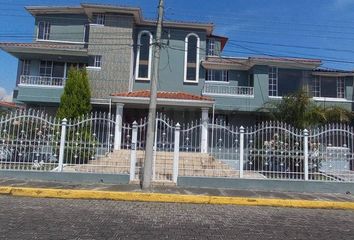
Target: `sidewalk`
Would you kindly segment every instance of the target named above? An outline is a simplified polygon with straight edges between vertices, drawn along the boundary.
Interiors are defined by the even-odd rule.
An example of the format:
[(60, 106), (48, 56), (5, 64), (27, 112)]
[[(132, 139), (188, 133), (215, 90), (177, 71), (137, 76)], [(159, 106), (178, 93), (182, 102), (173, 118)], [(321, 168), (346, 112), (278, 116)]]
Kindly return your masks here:
[(340, 194), (321, 194), (278, 192), (255, 191), (249, 190), (212, 189), (202, 188), (182, 188), (170, 186), (155, 186), (149, 191), (142, 191), (139, 185), (123, 185), (101, 184), (80, 184), (61, 182), (35, 181), (29, 181), (7, 178), (0, 178), (0, 194), (13, 196), (34, 197), (60, 198), (77, 199), (95, 199), (125, 201), (169, 202), (184, 203), (209, 204), (225, 204), (242, 205), (263, 206), (286, 207), (320, 208), (329, 209), (350, 209), (354, 210), (354, 193)]

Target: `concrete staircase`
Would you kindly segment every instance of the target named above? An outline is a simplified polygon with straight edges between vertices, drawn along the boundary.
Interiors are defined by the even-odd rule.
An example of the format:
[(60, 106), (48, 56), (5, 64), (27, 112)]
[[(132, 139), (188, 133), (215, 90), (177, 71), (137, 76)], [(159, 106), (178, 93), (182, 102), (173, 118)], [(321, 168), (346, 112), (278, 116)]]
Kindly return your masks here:
[[(179, 176), (190, 176), (213, 177), (231, 177), (235, 178), (239, 177), (239, 171), (232, 168), (226, 164), (205, 153), (193, 152), (179, 152)], [(130, 170), (130, 166), (131, 150), (119, 150), (109, 154), (106, 156), (96, 160), (90, 160), (87, 164), (68, 166), (64, 166), (64, 171), (71, 172), (109, 173), (114, 174), (120, 173), (129, 174)], [(155, 179), (158, 181), (171, 181), (173, 172), (173, 152), (158, 152), (156, 153), (155, 170)], [(139, 179), (142, 173), (142, 168), (145, 156), (145, 151), (137, 151), (136, 172), (136, 179)], [(245, 177), (260, 178), (264, 178), (263, 175), (252, 172), (245, 172)]]

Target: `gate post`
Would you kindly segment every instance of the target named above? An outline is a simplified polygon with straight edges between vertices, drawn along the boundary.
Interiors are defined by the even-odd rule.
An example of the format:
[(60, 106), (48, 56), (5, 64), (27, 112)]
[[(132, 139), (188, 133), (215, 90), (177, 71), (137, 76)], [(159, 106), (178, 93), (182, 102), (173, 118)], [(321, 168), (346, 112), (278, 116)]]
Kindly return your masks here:
[(67, 120), (65, 117), (62, 121), (61, 128), (60, 146), (59, 153), (59, 159), (58, 168), (58, 172), (62, 172), (63, 170), (63, 164), (64, 154), (65, 144), (66, 134)]
[(123, 104), (117, 104), (116, 107), (116, 114), (115, 123), (114, 140), (114, 150), (120, 150), (121, 148), (122, 130), (123, 112)]
[(135, 178), (136, 163), (136, 159), (137, 153), (136, 154), (137, 142), (137, 132), (138, 126), (137, 128), (137, 123), (138, 122), (134, 121), (132, 127), (132, 136), (131, 149), (131, 153), (130, 176), (130, 181), (133, 181)]
[(239, 171), (239, 177), (242, 178), (243, 178), (243, 174), (244, 174), (243, 170), (244, 160), (244, 134), (245, 130), (243, 126), (241, 126), (240, 129), (240, 154)]
[(174, 148), (173, 168), (173, 182), (177, 184), (178, 175), (179, 169), (179, 154), (180, 136), (180, 125), (178, 122), (176, 125), (175, 131)]
[(202, 125), (201, 142), (201, 153), (207, 153), (208, 149), (208, 113), (209, 109), (207, 108), (202, 108)]
[(304, 138), (304, 147), (303, 145), (304, 149), (304, 179), (305, 181), (309, 180), (309, 170), (308, 155), (309, 157), (308, 150), (308, 139), (309, 133), (307, 129), (306, 128), (303, 132)]

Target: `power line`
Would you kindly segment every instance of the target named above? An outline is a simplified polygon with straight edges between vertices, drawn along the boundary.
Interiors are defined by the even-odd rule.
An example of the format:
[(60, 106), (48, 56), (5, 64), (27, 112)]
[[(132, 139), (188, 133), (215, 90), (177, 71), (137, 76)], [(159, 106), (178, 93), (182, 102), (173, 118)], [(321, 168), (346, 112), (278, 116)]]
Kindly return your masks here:
[(229, 43), (227, 44), (231, 44), (234, 42), (239, 42), (243, 43), (259, 45), (274, 46), (280, 47), (295, 48), (303, 49), (318, 50), (328, 51), (343, 52), (353, 52), (354, 54), (354, 50), (350, 49), (342, 49), (330, 48), (314, 47), (310, 46), (292, 45), (286, 44), (272, 43), (258, 42), (252, 41), (234, 40), (229, 40)]

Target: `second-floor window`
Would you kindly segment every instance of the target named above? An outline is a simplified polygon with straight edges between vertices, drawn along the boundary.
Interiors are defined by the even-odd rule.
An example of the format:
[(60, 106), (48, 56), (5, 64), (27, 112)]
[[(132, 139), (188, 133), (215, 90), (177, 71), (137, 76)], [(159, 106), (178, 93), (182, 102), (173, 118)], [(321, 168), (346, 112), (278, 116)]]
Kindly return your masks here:
[(96, 14), (95, 17), (95, 24), (102, 25), (106, 24), (105, 23), (105, 14)]
[(89, 57), (89, 63), (88, 68), (95, 68), (100, 69), (102, 66), (102, 56), (100, 55), (92, 55), (90, 56)]
[(335, 98), (345, 98), (345, 78), (343, 77), (331, 77), (319, 76), (315, 76), (312, 83), (312, 93), (313, 97)]
[(337, 98), (345, 98), (345, 78), (341, 77), (338, 77), (337, 80)]
[(31, 61), (29, 60), (22, 60), (22, 68), (21, 75), (30, 75), (30, 65)]
[(269, 96), (278, 96), (278, 68), (276, 67), (269, 67), (269, 73), (268, 71), (269, 79), (269, 85), (268, 83), (269, 89)]
[(207, 47), (208, 51), (207, 54), (210, 56), (214, 56), (216, 55), (215, 46), (215, 39), (208, 39), (207, 43), (208, 47), (208, 49)]
[(101, 68), (102, 64), (102, 56), (98, 55), (94, 56), (94, 67), (99, 68)]
[(184, 76), (184, 80), (185, 82), (198, 83), (199, 79), (199, 57), (200, 39), (198, 35), (194, 33), (191, 33), (186, 36), (185, 41), (185, 57)]
[(208, 69), (206, 72), (206, 80), (209, 81), (213, 81), (228, 82), (229, 80), (228, 75), (229, 75), (227, 70), (220, 70)]
[(40, 76), (52, 77), (50, 76), (52, 76), (53, 68), (53, 61), (41, 61), (40, 64)]
[(321, 95), (321, 85), (320, 76), (316, 76), (314, 80), (313, 79), (312, 89), (312, 93), (313, 97), (320, 97)]
[(141, 80), (150, 80), (151, 72), (152, 50), (152, 34), (148, 31), (141, 31), (138, 36), (137, 45), (137, 49), (136, 70), (136, 79)]
[(48, 22), (42, 21), (38, 23), (38, 31), (37, 38), (40, 40), (49, 40), (50, 36), (50, 30), (51, 24)]

